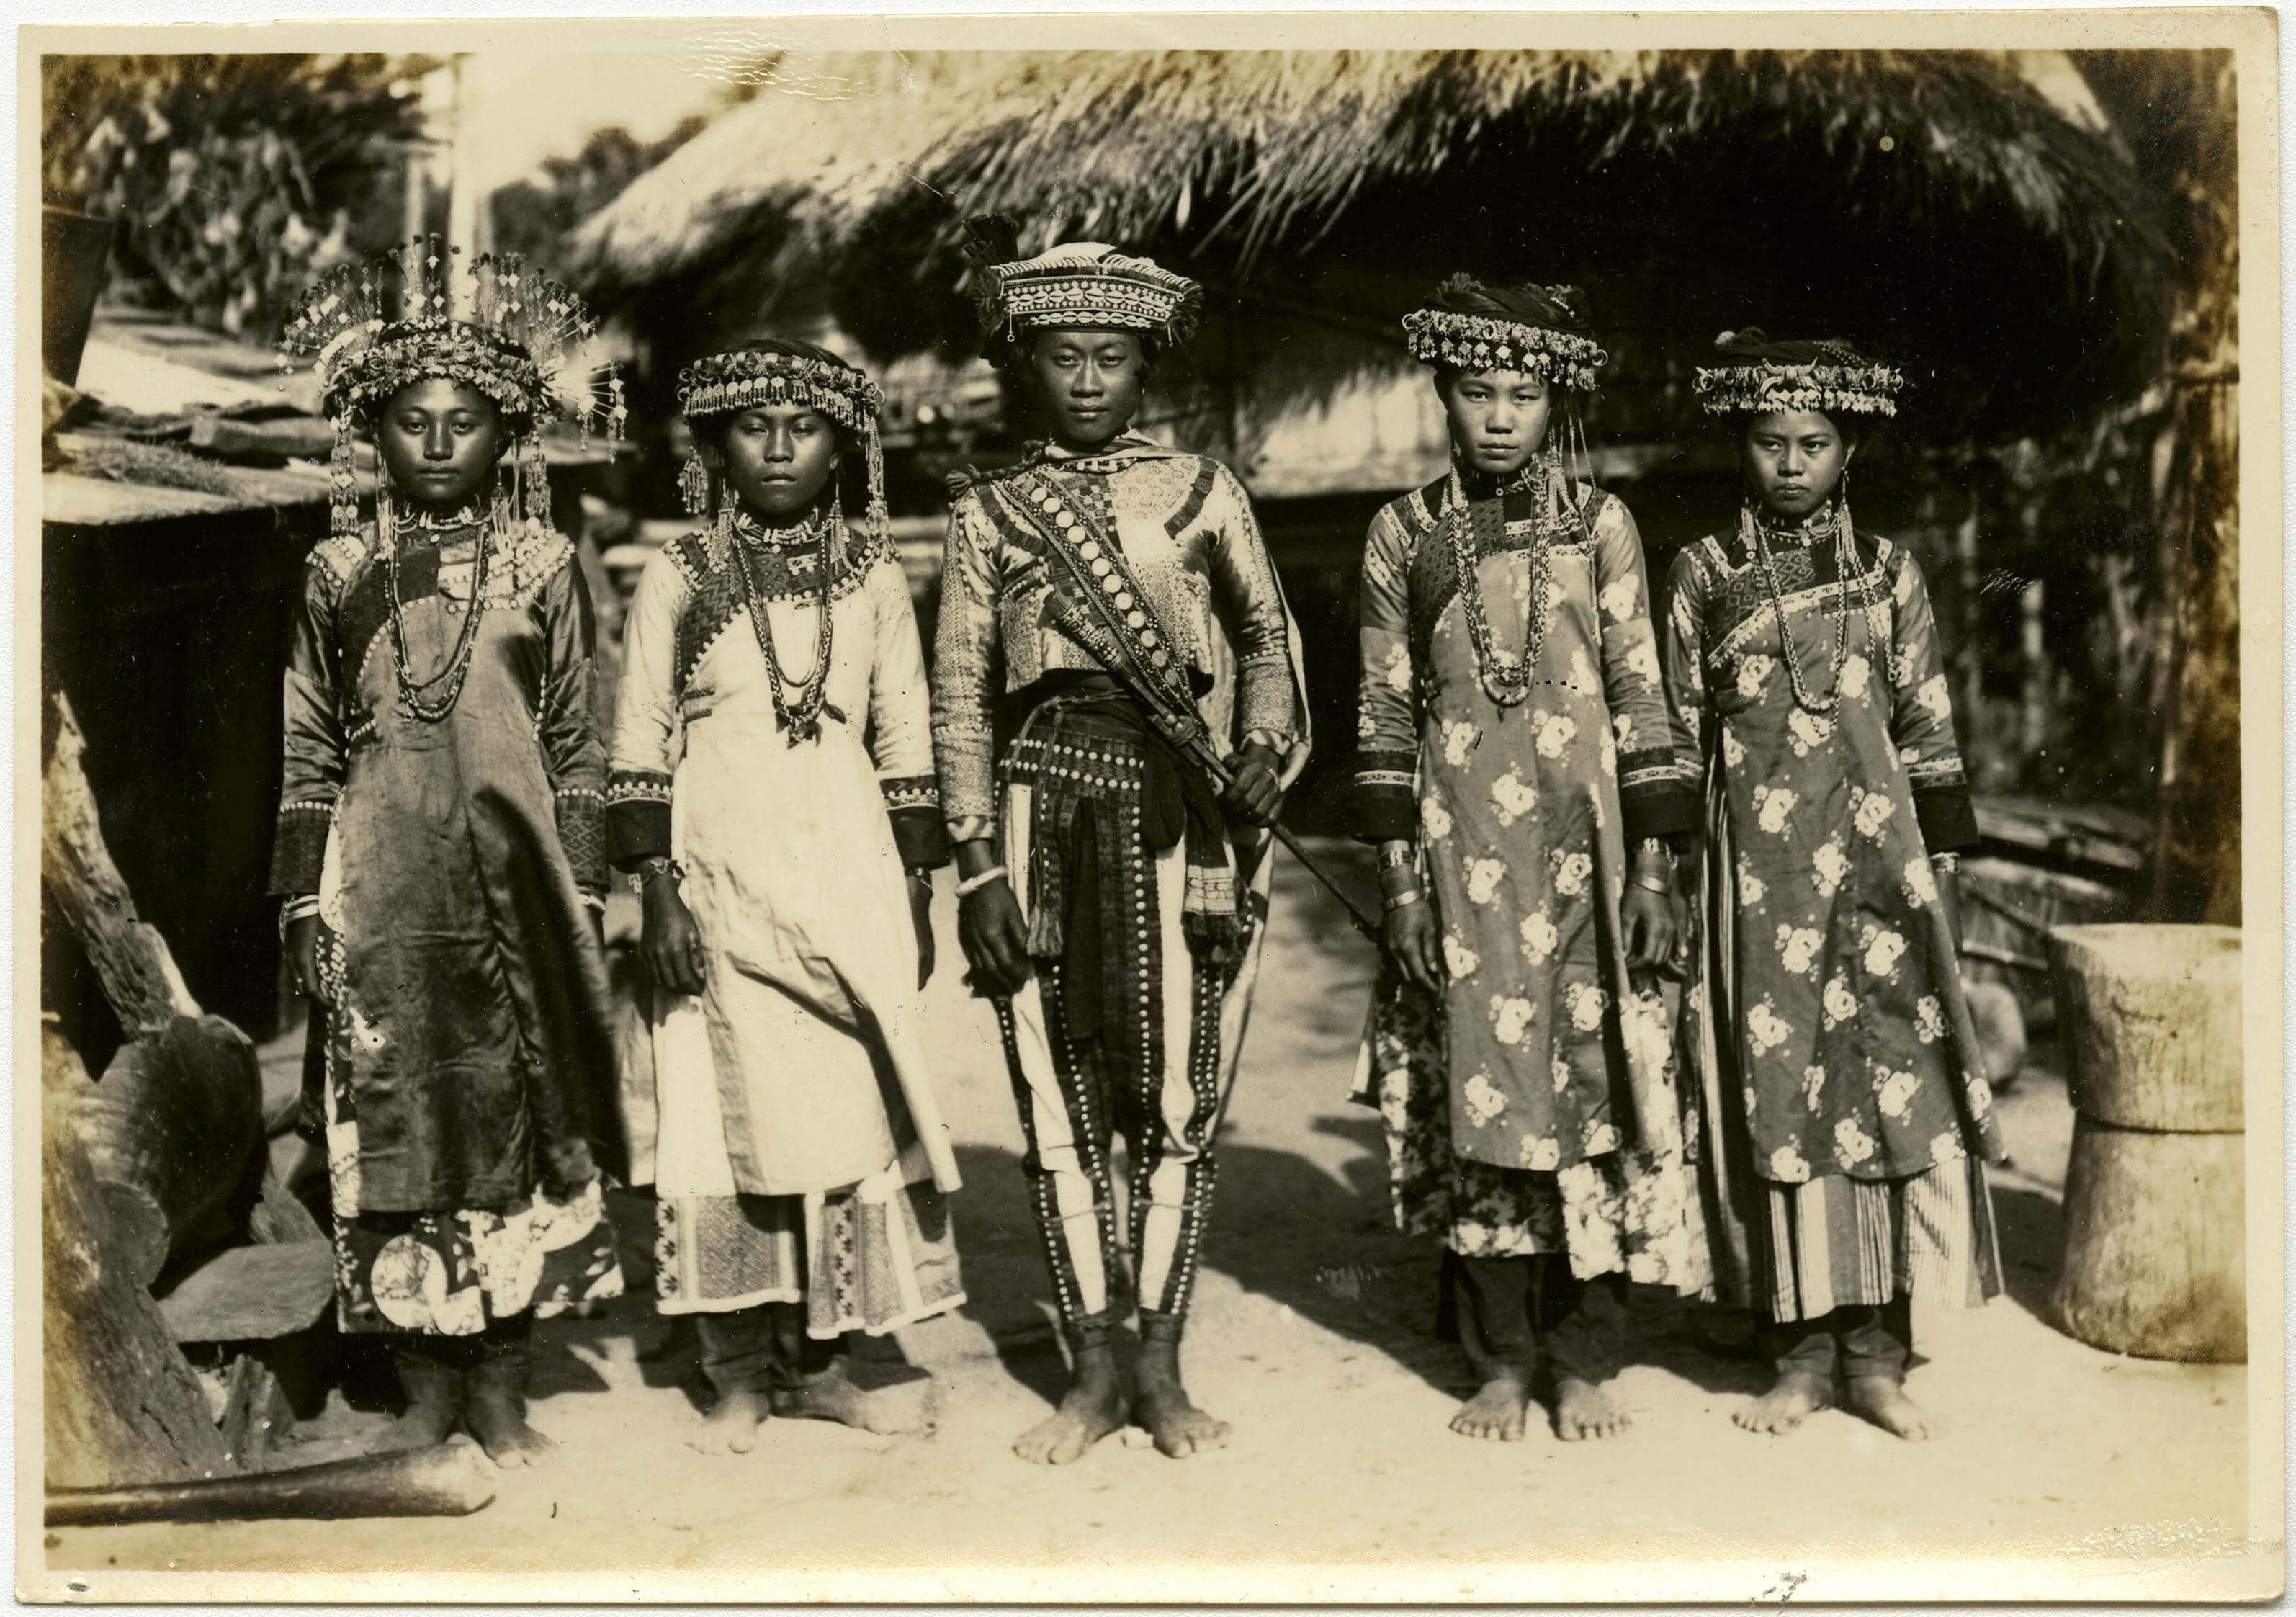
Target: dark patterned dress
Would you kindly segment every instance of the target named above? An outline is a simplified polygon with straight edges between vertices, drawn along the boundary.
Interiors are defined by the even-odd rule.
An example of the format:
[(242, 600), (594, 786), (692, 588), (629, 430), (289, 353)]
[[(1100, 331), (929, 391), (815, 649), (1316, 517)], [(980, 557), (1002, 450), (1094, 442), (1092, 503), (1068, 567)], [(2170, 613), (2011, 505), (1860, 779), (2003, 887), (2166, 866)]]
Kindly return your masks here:
[[(489, 531), (484, 598), (472, 602), (478, 540), (466, 533), (441, 546), (420, 530), (322, 542), (311, 555), (285, 683), (285, 777), (271, 891), (318, 899), (323, 1005), (313, 1008), (337, 1241), (339, 1314), (344, 1330), (477, 1334), (492, 1320), (614, 1297), (622, 1288), (593, 1143), (618, 1142), (608, 983), (584, 893), (603, 891), (603, 755), (591, 716), (593, 617), (571, 543), (537, 523)], [(393, 543), (407, 670), (418, 685), (447, 669), (463, 628), (477, 615), (467, 676), (450, 715), (433, 723), (414, 713), (400, 694), (385, 545)]]
[(1692, 819), (1672, 769), (1641, 544), (1630, 513), (1616, 497), (1549, 482), (1471, 502), (1457, 542), (1470, 549), (1496, 647), (1512, 660), (1525, 654), (1534, 573), (1546, 576), (1545, 629), (1530, 697), (1503, 707), (1484, 689), (1464, 612), (1447, 480), (1390, 504), (1373, 521), (1363, 568), (1357, 834), (1370, 841), (1415, 840), (1440, 931), (1446, 980), (1439, 1003), (1386, 970), (1376, 993), (1355, 1093), (1384, 1116), (1397, 1223), (1471, 1258), (1566, 1254), (1579, 1278), (1613, 1273), (1696, 1293), (1707, 1285), (1703, 1237), (1686, 1173), (1669, 1048), (1675, 1004), (1671, 985), (1629, 979), (1621, 916), (1629, 841), (1685, 830)]
[(1669, 582), (1669, 695), (1678, 767), (1708, 794), (1700, 980), (1688, 995), (1685, 1039), (1702, 1082), (1709, 1140), (1703, 1156), (1718, 1266), (1731, 1291), (1785, 1321), (1914, 1294), (1972, 1304), (1999, 1291), (1998, 1262), (1983, 1166), (2003, 1152), (1930, 856), (1976, 840), (1931, 605), (1918, 563), (1901, 545), (1858, 532), (1847, 570), (1833, 512), (1766, 538), (1776, 574), (1775, 599), (1752, 549), (1751, 529), (1702, 540), (1678, 555)]

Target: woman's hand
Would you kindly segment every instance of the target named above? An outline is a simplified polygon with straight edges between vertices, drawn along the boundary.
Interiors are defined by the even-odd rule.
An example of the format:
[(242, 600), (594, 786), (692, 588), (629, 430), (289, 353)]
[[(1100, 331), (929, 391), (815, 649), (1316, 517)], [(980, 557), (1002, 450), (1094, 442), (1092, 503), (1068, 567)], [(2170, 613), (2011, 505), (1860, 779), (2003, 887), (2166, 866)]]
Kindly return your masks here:
[(1621, 915), (1627, 944), (1628, 964), (1630, 970), (1657, 969), (1670, 963), (1675, 950), (1677, 927), (1675, 903), (1671, 894), (1659, 892), (1630, 882), (1622, 901)]
[(931, 917), (932, 890), (930, 879), (922, 879), (914, 873), (910, 873), (906, 879), (918, 952), (918, 987), (921, 991), (930, 981), (936, 965), (936, 942)]
[(960, 899), (960, 943), (971, 968), (973, 983), (978, 991), (996, 997), (1009, 997), (1027, 982), (1033, 970), (1027, 948), (1026, 925), (1016, 899), (1006, 879), (1001, 876)]
[(703, 990), (705, 977), (704, 946), (698, 925), (683, 900), (676, 880), (667, 873), (649, 874), (644, 885), (644, 916), (640, 956), (657, 990), (696, 996)]
[(1407, 982), (1430, 993), (1439, 994), (1443, 985), (1442, 964), (1438, 926), (1431, 906), (1423, 899), (1387, 912), (1383, 925), (1383, 943)]
[(1233, 767), (1230, 783), (1221, 800), (1238, 815), (1255, 826), (1264, 827), (1273, 825), (1280, 810), (1282, 795), (1278, 761), (1271, 750), (1254, 743), (1241, 750)]
[(315, 1004), (325, 1004), (321, 990), (318, 966), (318, 917), (313, 915), (299, 917), (289, 923), (286, 933), (286, 944), (298, 990)]

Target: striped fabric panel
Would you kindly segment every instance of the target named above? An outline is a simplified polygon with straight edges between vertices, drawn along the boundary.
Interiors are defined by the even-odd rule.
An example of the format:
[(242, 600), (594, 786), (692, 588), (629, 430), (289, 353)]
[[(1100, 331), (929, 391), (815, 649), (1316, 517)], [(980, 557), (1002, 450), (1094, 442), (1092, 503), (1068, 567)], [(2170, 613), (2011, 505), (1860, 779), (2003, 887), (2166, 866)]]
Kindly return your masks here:
[(1983, 1162), (1969, 1159), (1941, 1164), (1906, 1180), (1863, 1181), (1835, 1175), (1800, 1185), (1768, 1185), (1766, 1252), (1771, 1314), (1779, 1320), (1817, 1318), (1841, 1307), (1884, 1303), (1901, 1294), (1951, 1307), (1979, 1307), (2003, 1289), (1997, 1232)]

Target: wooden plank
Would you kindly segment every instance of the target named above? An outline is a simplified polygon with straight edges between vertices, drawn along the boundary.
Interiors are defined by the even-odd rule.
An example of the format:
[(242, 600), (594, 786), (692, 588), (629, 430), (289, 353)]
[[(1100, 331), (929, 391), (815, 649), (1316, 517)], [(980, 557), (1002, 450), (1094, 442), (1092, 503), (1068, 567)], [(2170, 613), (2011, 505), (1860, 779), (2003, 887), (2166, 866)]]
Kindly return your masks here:
[(233, 1469), (202, 1390), (150, 1296), (113, 1256), (103, 1224), (94, 1177), (70, 1118), (69, 1096), (90, 1082), (75, 1050), (52, 1029), (42, 1029), (42, 1362), (45, 1479), (51, 1487), (89, 1487), (163, 1482), (219, 1476)]
[(251, 1472), (267, 1469), (266, 1462), (294, 1431), (294, 1414), (275, 1373), (253, 1354), (242, 1354), (233, 1361), (227, 1377), (225, 1411), (218, 1425), (227, 1453), (236, 1465)]
[(332, 1244), (323, 1239), (286, 1244), (260, 1244), (227, 1248), (207, 1259), (156, 1300), (162, 1317), (177, 1342), (253, 1342), (286, 1335), (308, 1328), (318, 1320), (332, 1297), (334, 1261)]

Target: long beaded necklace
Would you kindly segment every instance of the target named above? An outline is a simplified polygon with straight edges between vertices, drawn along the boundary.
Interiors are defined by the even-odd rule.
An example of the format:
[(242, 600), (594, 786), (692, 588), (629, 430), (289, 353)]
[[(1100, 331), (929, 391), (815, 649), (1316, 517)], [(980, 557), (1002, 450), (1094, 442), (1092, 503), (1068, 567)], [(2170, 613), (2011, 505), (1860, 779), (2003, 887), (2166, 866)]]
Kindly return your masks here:
[(832, 539), (841, 524), (833, 514), (819, 520), (816, 555), (818, 596), (815, 662), (806, 679), (799, 685), (793, 702), (784, 693), (785, 678), (765, 603), (751, 573), (743, 536), (759, 532), (743, 513), (731, 525), (737, 530), (729, 545), (751, 625), (767, 668), (769, 690), (777, 720), (789, 735), (789, 746), (816, 739), (825, 702), (833, 636), (831, 564)]
[(1537, 680), (1546, 635), (1551, 563), (1544, 519), (1548, 488), (1546, 468), (1539, 463), (1529, 485), (1538, 490), (1537, 510), (1529, 556), (1529, 572), (1523, 656), (1512, 660), (1495, 644), (1478, 576), (1483, 536), (1476, 529), (1478, 507), (1490, 506), (1503, 529), (1504, 510), (1495, 500), (1469, 505), (1459, 469), (1453, 464), (1447, 488), (1449, 506), (1442, 528), (1451, 550), (1462, 606), (1480, 680), (1490, 700), (1502, 708), (1513, 709), (1527, 701)]
[[(1798, 705), (1812, 714), (1831, 714), (1839, 708), (1842, 671), (1847, 663), (1849, 628), (1850, 620), (1849, 581), (1854, 576), (1860, 605), (1873, 631), (1876, 609), (1870, 580), (1857, 560), (1853, 529), (1846, 504), (1835, 506), (1829, 518), (1835, 541), (1838, 583), (1833, 608), (1835, 640), (1831, 660), (1831, 693), (1819, 697), (1809, 691), (1793, 642), (1775, 560), (1767, 542), (1768, 526), (1758, 519), (1749, 503), (1742, 505), (1740, 522), (1742, 540), (1746, 544), (1771, 602), (1792, 693)], [(1874, 634), (1882, 656), (1885, 679), (1893, 690), (1897, 680), (1894, 650), (1885, 636)], [(1813, 523), (1813, 533), (1824, 530)]]
[[(420, 510), (408, 519), (391, 512), (382, 548), (392, 635), (396, 683), (404, 706), (417, 719), (429, 725), (441, 722), (454, 712), (474, 656), (479, 622), (483, 611), (492, 545), (491, 523), (465, 512), (441, 520)], [(411, 674), (398, 570), (398, 534), (421, 529), (441, 533), (464, 527), (475, 528), (475, 558), (470, 604), (446, 668), (428, 679), (418, 680)], [(434, 700), (428, 694), (444, 685), (445, 694)]]

